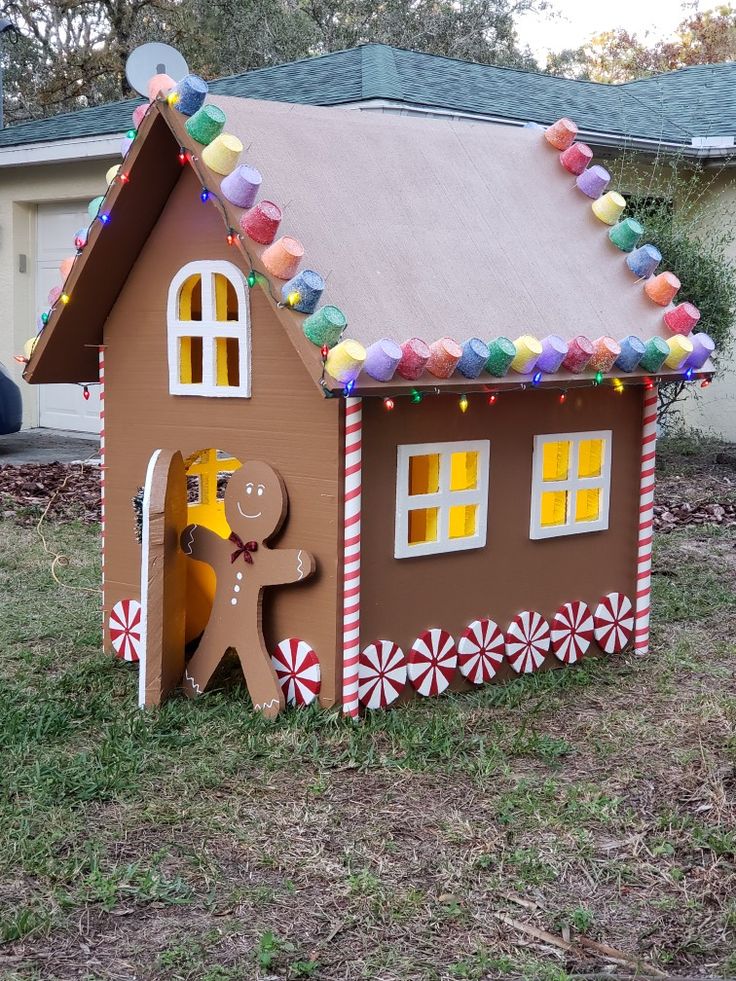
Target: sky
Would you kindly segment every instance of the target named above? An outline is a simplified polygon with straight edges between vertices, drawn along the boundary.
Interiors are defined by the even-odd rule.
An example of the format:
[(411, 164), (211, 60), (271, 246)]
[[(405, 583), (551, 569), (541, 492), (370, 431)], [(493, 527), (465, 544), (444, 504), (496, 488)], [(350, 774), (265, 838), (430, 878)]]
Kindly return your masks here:
[[(529, 46), (542, 66), (545, 62), (547, 53), (579, 46), (593, 34), (620, 26), (641, 36), (648, 32), (650, 42), (665, 39), (685, 17), (680, 0), (601, 0), (551, 0), (551, 6), (558, 11), (558, 16), (542, 15), (525, 15), (517, 21), (517, 29), (521, 43)], [(706, 2), (705, 7), (716, 5)]]

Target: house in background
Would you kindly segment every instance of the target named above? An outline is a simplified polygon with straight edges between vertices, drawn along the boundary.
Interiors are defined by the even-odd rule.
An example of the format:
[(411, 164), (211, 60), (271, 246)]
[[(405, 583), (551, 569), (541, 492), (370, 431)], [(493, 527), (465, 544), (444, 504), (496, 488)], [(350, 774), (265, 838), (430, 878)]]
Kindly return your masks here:
[[(730, 96), (736, 81), (736, 64), (691, 67), (670, 74), (617, 85), (606, 85), (465, 62), (378, 45), (367, 46), (221, 79), (209, 87), (214, 94), (426, 117), (517, 126), (530, 119), (546, 125), (566, 114), (577, 120), (581, 137), (601, 156), (636, 150), (644, 163), (662, 150), (718, 169), (707, 193), (727, 206), (735, 194), (730, 188), (736, 131), (736, 109)], [(11, 365), (46, 303), (49, 287), (58, 282), (57, 269), (76, 230), (87, 224), (87, 203), (102, 191), (106, 169), (119, 161), (121, 135), (128, 130), (135, 101), (126, 101), (9, 127), (0, 133), (0, 285), (7, 313), (0, 325), (0, 361)], [(25, 392), (25, 424), (88, 431), (97, 430), (97, 391), (86, 402), (77, 386), (54, 386)], [(708, 398), (687, 405), (687, 421), (736, 440), (736, 374), (732, 369), (714, 383)]]
[[(182, 631), (178, 655), (185, 691), (200, 693), (212, 675), (198, 673), (204, 641), (216, 630), (222, 647), (238, 649), (255, 707), (273, 709), (280, 697), (302, 704), (319, 693), (323, 705), (385, 707), (401, 695), (433, 696), (453, 685), (477, 684), (577, 661), (595, 640), (604, 653), (648, 649), (656, 380), (710, 376), (709, 364), (680, 322), (688, 303), (672, 306), (678, 284), (669, 272), (654, 276), (647, 245), (632, 251), (641, 233), (619, 217), (624, 203), (587, 160), (566, 119), (548, 131), (305, 107), (217, 96), (188, 119), (162, 98), (150, 107), (119, 173), (113, 179), (25, 372), (38, 385), (104, 380), (104, 602), (107, 643), (123, 656), (151, 666), (151, 624)], [(254, 691), (247, 667), (257, 655), (261, 622), (268, 668), (264, 686)], [(272, 551), (256, 528), (272, 513), (265, 540), (287, 514), (271, 467), (284, 479), (290, 508)], [(143, 550), (136, 540), (132, 501), (145, 484)], [(151, 486), (163, 478), (163, 511), (150, 519)], [(181, 453), (178, 469), (158, 472), (160, 454)], [(184, 668), (184, 638), (194, 643), (205, 634)], [(258, 594), (249, 584), (296, 584)], [(182, 600), (165, 608), (169, 580)], [(260, 570), (283, 556), (280, 577)], [(200, 577), (206, 565), (216, 568), (216, 584)], [(244, 144), (249, 144), (244, 170), (234, 169)], [(147, 549), (165, 550), (151, 567)], [(278, 202), (290, 202), (282, 222)], [(186, 515), (186, 476), (192, 490)]]

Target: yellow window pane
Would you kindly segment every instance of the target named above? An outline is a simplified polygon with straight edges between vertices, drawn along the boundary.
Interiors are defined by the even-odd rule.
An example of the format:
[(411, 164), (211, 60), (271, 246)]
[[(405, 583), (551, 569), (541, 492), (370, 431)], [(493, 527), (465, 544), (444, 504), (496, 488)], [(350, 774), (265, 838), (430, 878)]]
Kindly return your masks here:
[(179, 319), (183, 321), (201, 321), (202, 317), (202, 297), (201, 278), (198, 274), (194, 274), (186, 279), (182, 285), (179, 294)]
[(555, 441), (543, 444), (543, 480), (548, 481), (564, 480), (568, 478), (571, 445), (569, 441)]
[(218, 386), (239, 386), (239, 342), (237, 338), (216, 338), (216, 377)]
[(440, 458), (439, 454), (428, 454), (430, 455), (412, 456), (409, 461), (409, 484), (408, 491), (409, 495), (436, 493), (439, 489), (439, 474)]
[(599, 488), (578, 490), (576, 495), (575, 516), (575, 522), (596, 521), (600, 516), (600, 496), (601, 492)]
[(604, 440), (602, 439), (582, 440), (579, 445), (578, 460), (578, 476), (581, 478), (600, 476), (602, 467)]
[(463, 506), (451, 506), (449, 510), (449, 537), (453, 539), (472, 537), (476, 534), (477, 505), (467, 505)]
[(203, 342), (201, 337), (179, 337), (179, 379), (181, 384), (201, 384), (203, 376)]
[(233, 285), (227, 277), (217, 272), (214, 277), (216, 321), (238, 321), (238, 306), (237, 295)]
[(451, 491), (463, 491), (477, 488), (478, 470), (478, 452), (471, 452), (451, 453), (451, 468), (450, 487)]
[(567, 507), (568, 493), (564, 491), (548, 491), (541, 494), (541, 525), (544, 527), (551, 527), (565, 524), (567, 515)]
[(409, 511), (409, 522), (408, 541), (410, 545), (432, 542), (437, 540), (438, 518), (439, 508), (422, 508)]

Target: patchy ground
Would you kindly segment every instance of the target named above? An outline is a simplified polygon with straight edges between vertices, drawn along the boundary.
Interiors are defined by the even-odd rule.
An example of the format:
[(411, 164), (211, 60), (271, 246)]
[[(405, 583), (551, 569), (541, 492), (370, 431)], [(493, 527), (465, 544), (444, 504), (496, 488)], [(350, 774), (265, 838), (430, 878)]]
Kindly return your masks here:
[[(42, 505), (24, 500), (21, 524), (9, 517), (0, 526), (0, 760), (0, 977), (10, 979), (233, 979), (302, 978), (397, 981), (522, 977), (550, 981), (593, 976), (736, 976), (736, 533), (715, 524), (677, 527), (656, 539), (654, 651), (648, 659), (603, 659), (471, 694), (415, 703), (354, 725), (320, 711), (289, 712), (273, 726), (251, 716), (239, 686), (192, 703), (177, 699), (155, 714), (135, 710), (136, 670), (99, 653), (97, 528), (93, 524), (53, 522), (45, 528), (51, 551), (71, 557), (56, 573), (71, 589), (56, 585), (34, 529), (23, 526)], [(736, 469), (674, 447), (659, 487), (666, 503), (733, 500)]]

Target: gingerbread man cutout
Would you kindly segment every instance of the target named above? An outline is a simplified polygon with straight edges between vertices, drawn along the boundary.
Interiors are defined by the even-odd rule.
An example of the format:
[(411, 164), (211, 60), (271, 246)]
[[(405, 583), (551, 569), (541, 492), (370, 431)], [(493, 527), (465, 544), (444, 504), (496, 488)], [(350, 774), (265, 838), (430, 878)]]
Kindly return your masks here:
[(232, 532), (227, 540), (204, 526), (188, 525), (181, 534), (181, 547), (186, 554), (213, 567), (217, 579), (212, 612), (199, 644), (184, 673), (184, 690), (190, 697), (203, 692), (227, 650), (233, 648), (237, 651), (254, 708), (268, 717), (275, 717), (286, 703), (264, 641), (262, 630), (262, 595), (264, 587), (300, 581), (312, 574), (316, 565), (311, 554), (301, 549), (270, 549), (265, 542), (280, 529), (287, 512), (288, 500), (285, 485), (280, 475), (266, 463), (251, 460), (230, 476), (224, 499), (226, 517)]

